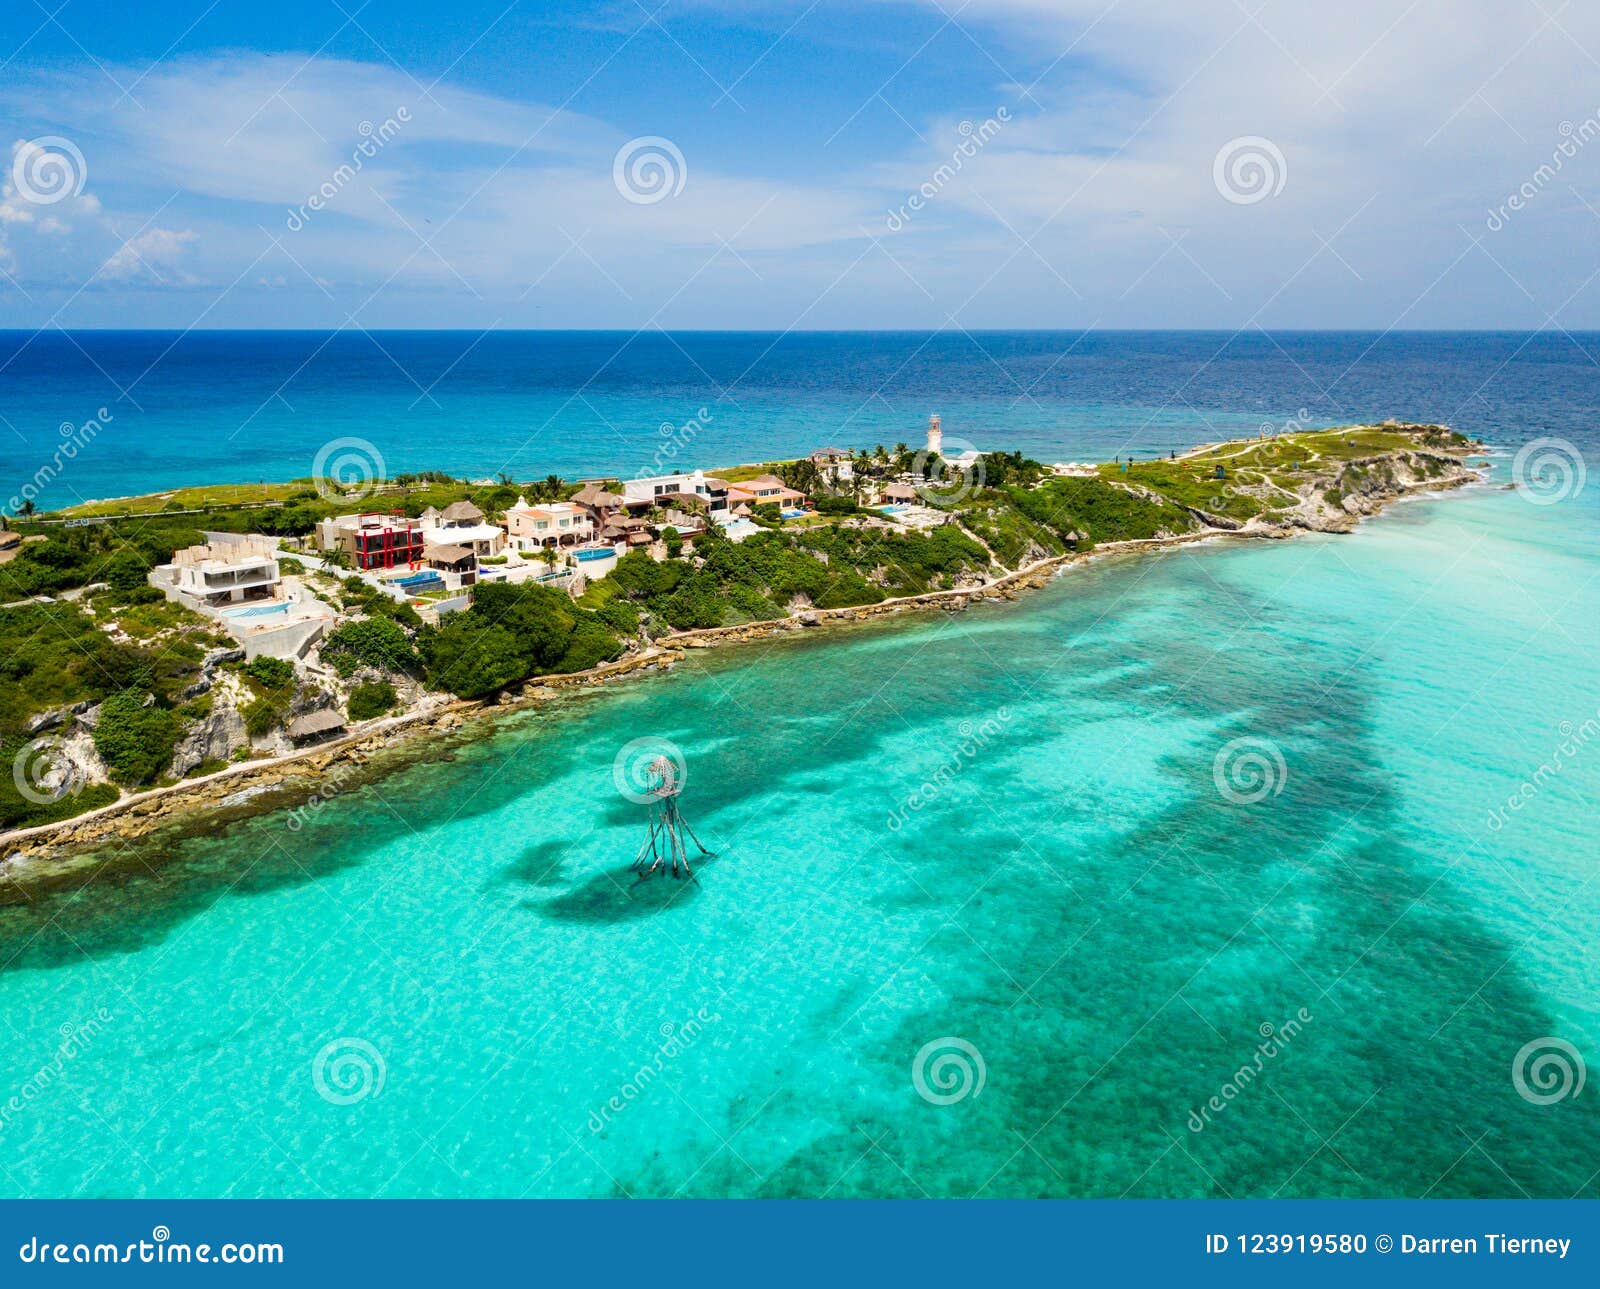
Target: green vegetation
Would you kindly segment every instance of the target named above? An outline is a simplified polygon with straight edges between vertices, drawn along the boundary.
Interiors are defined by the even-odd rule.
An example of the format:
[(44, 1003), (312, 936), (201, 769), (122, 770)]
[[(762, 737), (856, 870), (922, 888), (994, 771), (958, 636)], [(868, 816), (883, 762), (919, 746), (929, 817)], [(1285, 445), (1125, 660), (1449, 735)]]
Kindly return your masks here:
[(149, 567), (169, 561), (173, 550), (204, 541), (200, 533), (183, 520), (155, 519), (127, 525), (98, 524), (72, 529), (19, 523), (15, 526), (36, 540), (25, 540), (14, 559), (0, 566), (0, 602), (9, 602), (39, 595), (51, 595), (97, 582), (107, 582), (115, 589), (126, 590), (144, 586)]
[(238, 670), (251, 695), (242, 710), (247, 733), (253, 738), (262, 738), (286, 723), (289, 718), (297, 687), (296, 673), (293, 664), (284, 660), (262, 657), (249, 662)]
[(422, 636), (428, 686), (471, 698), (487, 697), (532, 676), (579, 671), (620, 656), (624, 644), (597, 614), (577, 605), (564, 592), (535, 584), (482, 583), (474, 588), (470, 607), (449, 616), (441, 627)]
[(134, 689), (126, 689), (107, 698), (101, 706), (93, 737), (96, 748), (114, 780), (131, 787), (149, 783), (170, 766), (175, 746), (181, 734), (181, 724), (175, 713)]
[[(11, 774), (0, 777), (0, 829), (22, 828), (57, 822), (114, 802), (121, 795), (117, 787), (106, 783), (87, 784), (75, 791), (66, 791), (55, 801), (36, 802), (22, 796)], [(21, 749), (7, 746), (3, 749), (8, 763)]]
[(344, 623), (329, 634), (321, 647), (321, 655), (343, 675), (349, 675), (360, 666), (371, 666), (383, 670), (408, 672), (418, 670), (419, 658), (404, 630), (394, 621), (385, 617), (371, 617), (362, 620)]
[(242, 671), (268, 689), (281, 689), (293, 683), (295, 676), (295, 670), (293, 664), (285, 660), (263, 656), (248, 663)]
[(379, 716), (392, 709), (397, 701), (396, 691), (390, 682), (380, 680), (359, 685), (352, 689), (347, 705), (348, 716), (353, 721), (363, 721)]
[(1049, 528), (1024, 514), (1005, 495), (985, 495), (960, 515), (963, 526), (984, 542), (1002, 564), (1012, 570), (1036, 559), (1061, 554), (1065, 549), (1065, 542)]
[(1198, 528), (1197, 522), (1178, 505), (1142, 496), (1098, 478), (1067, 477), (1050, 479), (1036, 489), (1009, 488), (1008, 499), (1024, 517), (1047, 529), (1070, 546), (1085, 550), (1101, 542), (1146, 539), (1165, 533), (1182, 533)]
[[(1202, 517), (1241, 522), (1285, 515), (1304, 493), (1332, 505), (1398, 482), (1396, 452), (1462, 451), (1469, 440), (1440, 427), (1390, 426), (1298, 432), (1204, 448), (1189, 455), (1103, 466), (1094, 475), (1057, 477), (1019, 453), (988, 453), (964, 496), (932, 527), (886, 519), (859, 501), (891, 476), (912, 470), (917, 457), (904, 443), (854, 455), (855, 480), (830, 490), (810, 460), (759, 464), (716, 473), (733, 482), (772, 472), (814, 497), (816, 513), (786, 521), (770, 502), (754, 508), (761, 531), (736, 544), (716, 525), (688, 540), (670, 527), (661, 531), (665, 560), (632, 550), (576, 601), (550, 585), (481, 583), (467, 609), (426, 627), (414, 608), (357, 578), (313, 571), (286, 557), (281, 564), (323, 590), (350, 616), (323, 641), (321, 656), (345, 678), (369, 668), (382, 674), (353, 687), (347, 703), (351, 721), (368, 720), (397, 708), (395, 674), (423, 677), (430, 687), (477, 699), (537, 676), (580, 671), (620, 656), (628, 642), (677, 631), (773, 620), (807, 605), (826, 610), (958, 587), (1072, 549), (1202, 531)], [(307, 483), (196, 489), (79, 509), (102, 517), (71, 529), (30, 516), (12, 521), (26, 539), (0, 571), (0, 603), (96, 587), (73, 600), (0, 608), (0, 767), (29, 744), (37, 718), (58, 708), (100, 706), (92, 740), (116, 782), (131, 787), (156, 781), (167, 772), (186, 723), (206, 719), (216, 699), (211, 691), (188, 697), (207, 651), (229, 640), (215, 624), (147, 586), (148, 571), (210, 530), (303, 534), (327, 515), (382, 507), (412, 514), (467, 498), (492, 516), (522, 492), (536, 500), (568, 496), (572, 488), (561, 479), (471, 485), (437, 474), (399, 476), (376, 498), (327, 498)], [(243, 715), (251, 737), (263, 737), (289, 719), (301, 683), (292, 664), (265, 657), (233, 669), (245, 687)], [(117, 788), (102, 783), (34, 803), (0, 772), (0, 828), (53, 821), (115, 799)], [(1444, 457), (1411, 456), (1411, 467), (1430, 480), (1449, 470)], [(45, 735), (74, 733), (69, 715), (53, 719)]]
[(77, 605), (57, 604), (0, 609), (0, 738), (12, 739), (25, 733), (28, 718), (45, 711), (82, 702), (96, 702), (127, 689), (156, 693), (168, 703), (194, 678), (198, 665), (166, 649), (159, 655), (137, 645), (112, 641)]
[[(698, 561), (669, 559), (659, 563), (640, 550), (624, 555), (608, 577), (583, 598), (586, 605), (608, 613), (621, 601), (675, 631), (711, 627), (781, 617), (797, 599), (823, 609), (875, 603), (887, 597), (950, 587), (961, 574), (981, 574), (990, 563), (982, 546), (953, 523), (925, 532), (832, 525), (759, 533), (736, 545), (715, 527), (697, 538)], [(612, 617), (608, 624), (620, 630), (623, 623)]]
[(389, 618), (403, 626), (415, 630), (422, 625), (422, 620), (409, 603), (397, 600), (374, 587), (356, 576), (348, 576), (340, 582), (338, 597), (342, 608), (349, 612), (363, 613), (371, 617)]
[(745, 482), (763, 475), (772, 474), (782, 477), (784, 468), (795, 463), (789, 462), (770, 462), (737, 466), (706, 472), (718, 479), (732, 483)]

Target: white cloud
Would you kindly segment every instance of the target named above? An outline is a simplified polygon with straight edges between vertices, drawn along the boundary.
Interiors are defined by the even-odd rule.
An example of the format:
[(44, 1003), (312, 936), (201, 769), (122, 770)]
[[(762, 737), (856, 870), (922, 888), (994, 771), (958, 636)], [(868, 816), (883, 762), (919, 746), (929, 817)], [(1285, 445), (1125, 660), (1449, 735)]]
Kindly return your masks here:
[[(610, 163), (628, 135), (588, 115), (417, 80), (395, 67), (281, 53), (175, 60), (141, 78), (135, 111), (100, 74), (32, 76), (0, 90), (0, 112), (21, 121), (67, 122), (88, 155), (94, 190), (43, 212), (0, 194), (0, 262), (24, 276), (144, 288), (240, 285), (343, 318), (371, 298), (413, 292), (388, 317), (405, 325), (437, 321), (420, 296), (453, 308), (452, 321), (522, 320), (579, 325), (941, 325), (952, 315), (966, 325), (1450, 325), (1461, 321), (1540, 325), (1577, 284), (1569, 261), (1593, 243), (1600, 146), (1579, 157), (1506, 232), (1487, 236), (1485, 213), (1551, 155), (1562, 124), (1600, 111), (1587, 50), (1600, 51), (1600, 9), (1511, 7), (1499, 0), (1350, 0), (1338, 6), (1196, 0), (975, 0), (956, 11), (940, 0), (992, 95), (927, 120), (893, 83), (862, 112), (900, 115), (928, 140), (870, 164), (846, 164), (819, 181), (728, 171), (719, 157), (689, 148), (683, 192), (649, 206), (619, 198)], [(1213, 158), (1231, 138), (1270, 138), (1289, 168), (1281, 194), (1253, 205), (1230, 204), (1213, 186)], [(980, 121), (1004, 102), (1014, 118), (897, 233), (884, 221), (960, 144), (959, 121)], [(1585, 296), (1561, 316), (1569, 325), (1600, 320)], [(158, 220), (125, 247), (108, 227), (138, 228)]]
[(190, 285), (195, 281), (181, 266), (180, 260), (188, 246), (197, 239), (193, 231), (177, 231), (160, 228), (150, 228), (125, 242), (102, 265), (98, 275), (103, 281)]
[[(973, 0), (956, 17), (1025, 90), (1009, 100), (1017, 116), (904, 235), (935, 242), (952, 227), (989, 228), (995, 257), (1013, 254), (1038, 275), (1041, 257), (1086, 296), (1085, 314), (1181, 325), (1203, 317), (1281, 325), (1451, 325), (1457, 289), (1498, 298), (1504, 320), (1539, 326), (1577, 284), (1556, 248), (1590, 245), (1596, 231), (1579, 195), (1600, 188), (1600, 148), (1570, 164), (1560, 191), (1509, 236), (1488, 237), (1487, 209), (1551, 156), (1565, 123), (1592, 117), (1600, 105), (1592, 74), (1600, 48), (1600, 8), (1505, 5), (1497, 0), (1349, 0), (1334, 6), (1199, 0)], [(1252, 135), (1270, 138), (1287, 161), (1287, 180), (1279, 196), (1247, 207), (1224, 201), (1213, 184), (1212, 161), (1229, 140)], [(885, 170), (901, 188), (924, 177), (957, 139), (953, 116), (925, 127), (931, 146)], [(980, 273), (962, 282), (993, 306), (1030, 284), (1008, 272), (985, 293)], [(1043, 50), (1064, 51), (1055, 73), (1035, 83)]]

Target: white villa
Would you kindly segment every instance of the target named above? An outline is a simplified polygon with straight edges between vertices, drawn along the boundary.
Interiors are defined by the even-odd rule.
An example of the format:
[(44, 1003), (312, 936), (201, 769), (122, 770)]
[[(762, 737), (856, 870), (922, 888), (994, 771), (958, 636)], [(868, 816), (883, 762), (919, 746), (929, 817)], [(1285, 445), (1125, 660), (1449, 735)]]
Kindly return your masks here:
[(207, 543), (176, 551), (171, 563), (158, 566), (150, 571), (148, 582), (167, 593), (168, 597), (195, 609), (216, 608), (249, 600), (271, 600), (280, 596), (281, 576), (275, 543), (268, 538), (243, 536), (231, 539), (219, 534)]
[(846, 450), (829, 447), (812, 452), (809, 458), (824, 480), (835, 485), (853, 480), (855, 475), (853, 454)]
[(683, 494), (701, 498), (712, 513), (727, 507), (727, 485), (699, 470), (694, 472), (636, 478), (623, 482), (623, 496), (626, 504), (653, 503), (672, 494)]
[(596, 531), (593, 517), (585, 507), (571, 502), (553, 502), (532, 506), (520, 495), (515, 505), (505, 512), (506, 529), (521, 551), (532, 548), (576, 545), (592, 540)]
[(267, 656), (286, 658), (302, 657), (336, 620), (335, 610), (296, 582), (287, 587), (282, 579), (275, 540), (263, 536), (209, 533), (207, 543), (176, 551), (171, 562), (152, 569), (147, 580), (171, 600), (213, 618), (243, 647), (248, 658)]
[(425, 549), (432, 547), (462, 547), (481, 559), (497, 555), (506, 545), (506, 530), (487, 522), (482, 511), (468, 500), (453, 502), (442, 511), (429, 507), (421, 516)]

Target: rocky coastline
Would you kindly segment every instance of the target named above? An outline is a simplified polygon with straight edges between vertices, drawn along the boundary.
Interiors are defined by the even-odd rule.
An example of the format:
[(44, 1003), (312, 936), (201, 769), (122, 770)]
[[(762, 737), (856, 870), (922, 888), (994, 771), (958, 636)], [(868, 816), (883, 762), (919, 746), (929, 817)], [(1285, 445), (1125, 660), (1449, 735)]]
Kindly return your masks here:
[(778, 619), (671, 633), (616, 661), (579, 672), (537, 677), (492, 702), (446, 698), (401, 716), (375, 719), (325, 743), (280, 755), (242, 762), (203, 776), (133, 794), (69, 819), (0, 834), (0, 880), (74, 869), (97, 850), (165, 834), (211, 831), (241, 817), (289, 808), (317, 797), (331, 778), (342, 788), (367, 778), (377, 778), (417, 758), (438, 754), (440, 738), (471, 737), (493, 728), (485, 721), (599, 686), (672, 667), (691, 649), (713, 648), (915, 611), (959, 612), (980, 601), (1017, 600), (1024, 591), (1042, 587), (1067, 568), (1110, 555), (1128, 555), (1220, 539), (1284, 539), (1310, 532), (1342, 535), (1404, 497), (1459, 488), (1484, 477), (1465, 460), (1483, 450), (1477, 444), (1470, 450), (1401, 450), (1349, 462), (1339, 473), (1342, 497), (1337, 505), (1316, 492), (1285, 517), (1239, 522), (1195, 508), (1190, 511), (1201, 527), (1189, 532), (1099, 545), (1087, 551), (1050, 555), (1011, 572), (970, 585), (845, 608), (803, 610)]

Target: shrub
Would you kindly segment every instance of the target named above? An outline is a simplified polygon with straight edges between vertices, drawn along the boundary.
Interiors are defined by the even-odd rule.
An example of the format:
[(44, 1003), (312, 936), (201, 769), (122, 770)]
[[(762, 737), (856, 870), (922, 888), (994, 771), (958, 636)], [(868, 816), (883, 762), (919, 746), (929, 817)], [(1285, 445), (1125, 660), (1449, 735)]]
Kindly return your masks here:
[(112, 589), (122, 591), (130, 591), (145, 587), (150, 565), (141, 555), (131, 550), (126, 550), (114, 556), (105, 567), (104, 579)]
[(391, 671), (411, 671), (418, 665), (417, 655), (405, 633), (396, 622), (386, 617), (371, 617), (364, 620), (347, 623), (337, 628), (326, 638), (321, 650), (322, 656), (337, 666), (336, 657), (342, 654), (354, 659), (357, 663)]
[(262, 738), (282, 723), (282, 713), (279, 706), (271, 697), (261, 697), (247, 705), (243, 712), (244, 721), (248, 734), (253, 738)]
[(782, 616), (782, 611), (756, 588), (745, 584), (736, 584), (729, 589), (727, 598), (730, 604), (737, 613), (749, 620), (768, 620)]
[(596, 616), (616, 633), (623, 636), (633, 636), (638, 634), (640, 622), (638, 609), (630, 602), (620, 599), (613, 599), (596, 609)]
[(153, 705), (145, 706), (143, 696), (136, 690), (128, 689), (112, 695), (103, 702), (94, 735), (95, 746), (114, 779), (131, 786), (149, 782), (170, 765), (174, 748), (181, 732), (180, 723), (172, 711)]
[(598, 615), (576, 606), (566, 594), (544, 586), (485, 583), (474, 588), (471, 607), (450, 616), (440, 628), (425, 638), (429, 684), (466, 697), (485, 697), (532, 675), (577, 670), (619, 655), (622, 643)]
[[(37, 802), (22, 796), (16, 785), (12, 774), (0, 775), (0, 829), (20, 828), (53, 822), (109, 804), (121, 795), (116, 787), (102, 783), (89, 784), (54, 801)], [(20, 741), (14, 746), (0, 739), (0, 759), (9, 765), (25, 745)]]
[(615, 659), (622, 653), (622, 646), (615, 633), (596, 616), (587, 615), (576, 620), (566, 649), (554, 670), (565, 673), (584, 670)]
[(293, 664), (285, 660), (263, 656), (252, 661), (243, 669), (247, 674), (266, 688), (274, 690), (281, 689), (295, 681), (295, 670)]
[(347, 705), (348, 716), (351, 720), (360, 721), (371, 719), (388, 711), (396, 705), (397, 697), (394, 688), (388, 681), (379, 680), (357, 686), (351, 691)]

